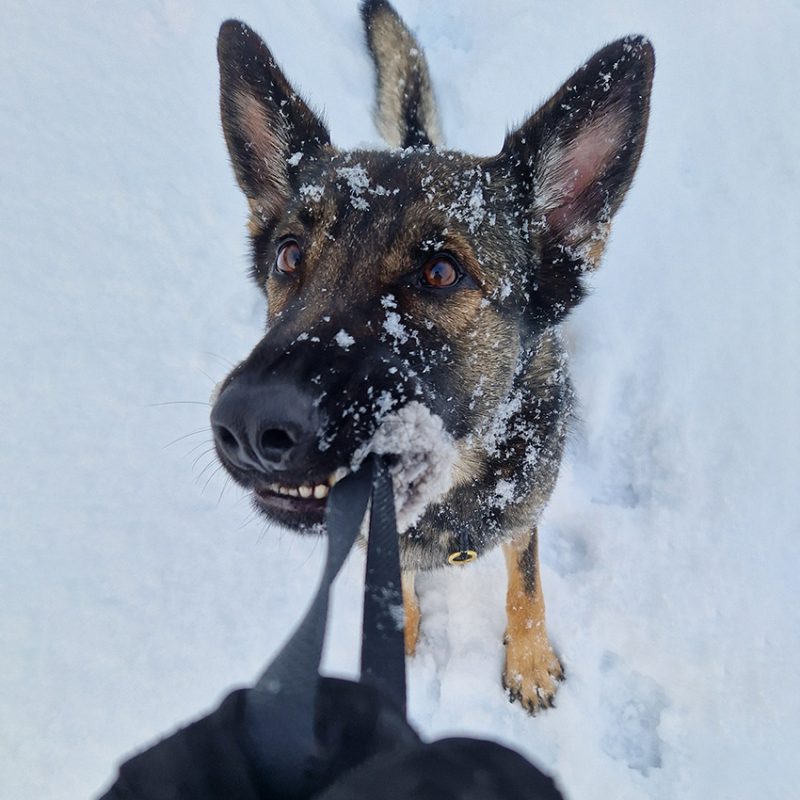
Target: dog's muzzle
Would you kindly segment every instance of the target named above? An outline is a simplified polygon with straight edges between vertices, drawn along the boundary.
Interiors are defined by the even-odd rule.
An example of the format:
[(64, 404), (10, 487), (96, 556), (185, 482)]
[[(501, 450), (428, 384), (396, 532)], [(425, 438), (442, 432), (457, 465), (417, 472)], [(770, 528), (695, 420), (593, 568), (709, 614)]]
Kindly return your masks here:
[(417, 378), (388, 346), (373, 338), (355, 342), (346, 348), (339, 347), (329, 331), (319, 331), (317, 335), (286, 341), (268, 334), (245, 361), (240, 364), (223, 383), (215, 399), (211, 415), (211, 425), (218, 456), (234, 480), (253, 492), (255, 504), (277, 522), (302, 529), (322, 523), (329, 489), (360, 462), (358, 455), (371, 442), (383, 419), (423, 395)]

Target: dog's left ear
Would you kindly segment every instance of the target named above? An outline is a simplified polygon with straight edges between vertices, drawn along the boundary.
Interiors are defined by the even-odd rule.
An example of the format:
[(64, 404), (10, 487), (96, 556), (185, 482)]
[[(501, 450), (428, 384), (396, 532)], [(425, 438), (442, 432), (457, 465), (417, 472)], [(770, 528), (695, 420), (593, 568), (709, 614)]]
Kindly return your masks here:
[(632, 180), (644, 143), (655, 60), (652, 45), (643, 37), (626, 37), (603, 48), (572, 76), (544, 106), (515, 131), (508, 134), (497, 162), (508, 168), (529, 200), (529, 223), (542, 245), (542, 274), (538, 276), (540, 292), (551, 290), (553, 302), (569, 308), (581, 298), (579, 273), (598, 266), (613, 216), (620, 206)]
[(218, 58), (220, 70), (220, 101), (223, 129), (237, 180), (248, 198), (267, 222), (279, 216), (293, 192), (293, 175), (301, 160), (317, 158), (330, 143), (329, 131), (292, 87), (276, 64), (268, 48), (258, 35), (242, 22), (230, 20), (221, 25), (218, 40)]

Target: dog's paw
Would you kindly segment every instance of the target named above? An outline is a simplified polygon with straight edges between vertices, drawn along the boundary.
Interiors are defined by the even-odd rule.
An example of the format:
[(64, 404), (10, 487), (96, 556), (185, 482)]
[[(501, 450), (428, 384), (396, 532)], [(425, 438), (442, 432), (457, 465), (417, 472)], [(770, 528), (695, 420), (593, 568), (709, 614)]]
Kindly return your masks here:
[(544, 643), (506, 639), (506, 662), (503, 674), (503, 685), (511, 702), (519, 702), (529, 714), (534, 715), (543, 709), (554, 707), (554, 699), (560, 682), (564, 680), (565, 674), (562, 664), (546, 640)]

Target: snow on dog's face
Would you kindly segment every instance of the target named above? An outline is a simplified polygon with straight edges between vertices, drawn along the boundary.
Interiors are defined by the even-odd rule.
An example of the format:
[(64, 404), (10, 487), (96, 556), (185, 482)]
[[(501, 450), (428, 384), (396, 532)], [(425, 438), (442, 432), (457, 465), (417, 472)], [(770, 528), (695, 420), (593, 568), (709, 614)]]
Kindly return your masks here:
[(318, 324), (296, 333), (297, 315), (276, 312), (268, 334), (221, 386), (211, 415), (220, 458), (234, 478), (253, 492), (257, 507), (279, 523), (300, 530), (314, 529), (323, 521), (329, 487), (373, 452), (389, 456), (395, 488), (398, 525), (402, 531), (415, 522), (427, 506), (449, 489), (456, 450), (453, 442), (459, 426), (453, 412), (458, 406), (450, 389), (445, 357), (436, 356), (443, 347), (430, 345), (431, 355), (425, 359), (425, 345), (407, 331), (391, 293), (372, 303), (380, 311), (372, 320), (366, 313), (336, 314), (336, 303)]
[[(386, 431), (434, 419), (447, 440), (461, 439), (481, 426), (512, 378), (519, 344), (516, 328), (503, 314), (513, 317), (512, 272), (490, 274), (479, 266), (493, 240), (482, 198), (493, 190), (475, 164), (451, 163), (444, 155), (427, 152), (338, 154), (298, 159), (298, 193), (287, 200), (279, 217), (254, 218), (251, 225), (255, 252), (254, 277), (268, 299), (268, 332), (247, 359), (229, 376), (216, 401), (213, 420), (221, 460), (238, 481), (254, 490), (257, 506), (279, 522), (302, 530), (323, 521), (328, 487), (374, 442), (380, 442), (380, 452), (398, 456), (397, 463), (408, 463), (408, 445), (439, 458), (449, 479), (453, 445), (443, 445), (439, 454), (417, 447), (443, 437), (385, 436)], [(421, 497), (430, 495), (402, 485), (401, 472), (395, 472), (397, 498), (412, 498), (413, 514), (397, 509), (401, 528), (422, 512)]]

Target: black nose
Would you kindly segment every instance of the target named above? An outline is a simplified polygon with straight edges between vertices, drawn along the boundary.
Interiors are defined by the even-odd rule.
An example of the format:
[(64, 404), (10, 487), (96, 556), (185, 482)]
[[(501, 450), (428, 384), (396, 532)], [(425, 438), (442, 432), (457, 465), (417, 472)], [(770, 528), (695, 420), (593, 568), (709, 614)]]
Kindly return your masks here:
[(234, 380), (222, 393), (211, 412), (211, 423), (217, 447), (232, 464), (240, 469), (262, 471), (288, 470), (300, 466), (311, 450), (317, 448), (317, 434), (319, 427), (319, 415), (311, 396), (291, 384), (249, 384)]

